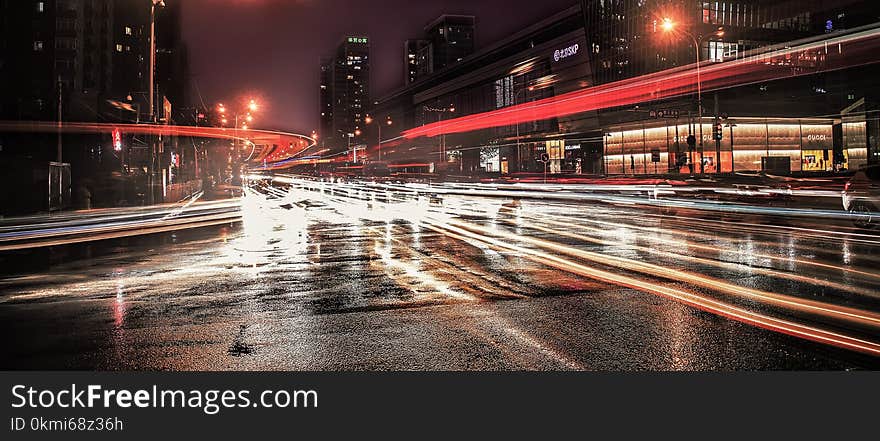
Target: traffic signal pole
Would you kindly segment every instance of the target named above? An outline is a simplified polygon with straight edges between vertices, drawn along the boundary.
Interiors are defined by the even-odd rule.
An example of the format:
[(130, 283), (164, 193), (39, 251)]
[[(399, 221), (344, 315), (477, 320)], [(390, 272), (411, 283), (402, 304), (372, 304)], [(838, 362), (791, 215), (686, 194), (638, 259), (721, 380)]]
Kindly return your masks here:
[(715, 117), (713, 129), (716, 146), (716, 174), (722, 174), (721, 147), (721, 143), (723, 136), (723, 128), (721, 125), (719, 117), (719, 104), (718, 93), (714, 92), (714, 113)]

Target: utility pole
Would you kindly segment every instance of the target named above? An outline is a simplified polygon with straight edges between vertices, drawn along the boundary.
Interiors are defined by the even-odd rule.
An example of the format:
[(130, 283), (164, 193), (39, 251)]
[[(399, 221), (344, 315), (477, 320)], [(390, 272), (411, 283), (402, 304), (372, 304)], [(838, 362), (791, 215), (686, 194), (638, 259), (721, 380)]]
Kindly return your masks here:
[[(156, 6), (165, 7), (164, 0), (151, 0), (150, 27), (149, 82), (149, 116), (151, 124), (156, 125), (158, 120), (155, 106), (155, 85), (156, 63)], [(155, 203), (155, 183), (157, 147), (157, 137), (153, 135), (150, 142), (150, 156), (148, 186), (148, 201), (151, 205)]]
[(58, 92), (57, 113), (58, 111), (57, 120), (57, 145), (56, 160), (59, 164), (62, 163), (62, 124), (63, 126), (62, 117), (62, 105), (63, 101), (62, 94), (63, 90), (62, 89), (63, 84), (60, 74), (58, 77)]
[[(722, 170), (721, 151), (721, 144), (723, 135), (719, 134), (715, 136), (716, 148), (716, 153), (715, 157), (716, 163), (716, 174), (721, 174)], [(715, 125), (720, 125), (719, 114), (719, 103), (718, 94), (719, 93), (715, 92), (714, 97), (714, 115), (715, 117), (713, 123)], [(713, 125), (713, 134), (715, 134), (715, 129)]]

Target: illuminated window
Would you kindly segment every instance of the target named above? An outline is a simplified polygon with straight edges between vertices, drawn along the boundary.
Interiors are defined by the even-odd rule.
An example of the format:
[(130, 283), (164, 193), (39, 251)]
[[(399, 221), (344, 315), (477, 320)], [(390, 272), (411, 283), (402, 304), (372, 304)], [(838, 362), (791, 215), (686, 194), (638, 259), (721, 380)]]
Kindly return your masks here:
[(127, 26), (125, 28), (125, 34), (128, 35), (132, 35), (132, 28)]
[(43, 41), (34, 41), (33, 46), (34, 51), (41, 51), (44, 49), (44, 45)]
[(36, 8), (37, 12), (41, 12), (40, 13), (44, 12), (45, 8), (45, 3), (41, 1), (39, 2), (37, 2)]
[(116, 51), (118, 52), (122, 52), (123, 50), (123, 45), (119, 44), (117, 44), (116, 47)]

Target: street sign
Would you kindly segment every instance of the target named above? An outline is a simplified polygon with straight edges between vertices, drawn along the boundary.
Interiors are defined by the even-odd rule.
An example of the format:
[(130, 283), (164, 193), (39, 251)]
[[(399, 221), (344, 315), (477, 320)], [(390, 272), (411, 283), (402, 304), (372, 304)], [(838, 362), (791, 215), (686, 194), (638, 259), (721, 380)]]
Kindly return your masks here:
[(656, 150), (652, 150), (651, 155), (652, 153), (652, 161), (653, 163), (657, 163), (661, 162), (661, 153), (659, 149), (654, 149)]
[(549, 154), (545, 153), (543, 153), (540, 158), (540, 162), (547, 163), (548, 163), (550, 159)]

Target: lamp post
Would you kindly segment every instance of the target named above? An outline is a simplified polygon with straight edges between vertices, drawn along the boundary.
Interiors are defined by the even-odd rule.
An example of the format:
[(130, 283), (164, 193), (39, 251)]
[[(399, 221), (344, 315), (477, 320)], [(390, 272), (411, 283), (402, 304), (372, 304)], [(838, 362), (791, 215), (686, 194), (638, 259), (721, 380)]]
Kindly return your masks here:
[[(155, 107), (155, 95), (156, 53), (157, 49), (156, 42), (156, 7), (165, 7), (165, 0), (151, 0), (150, 27), (149, 81), (148, 89), (149, 95), (149, 116), (151, 124), (156, 124), (158, 120), (157, 113)], [(148, 200), (151, 205), (155, 203), (155, 181), (157, 148), (155, 136), (151, 137), (150, 148), (149, 181), (148, 183), (149, 191), (149, 196)]]
[[(522, 171), (522, 167), (524, 163), (522, 159), (521, 144), (520, 124), (518, 121), (516, 124), (516, 143), (517, 151), (518, 167), (519, 171)], [(514, 94), (514, 106), (518, 105), (518, 97), (525, 92), (535, 90), (535, 86), (528, 86), (527, 88), (521, 89)]]
[[(703, 157), (704, 151), (703, 128), (703, 113), (702, 96), (701, 73), (701, 49), (702, 43), (706, 37), (722, 37), (725, 33), (723, 28), (719, 27), (713, 34), (696, 36), (692, 33), (683, 29), (679, 31), (689, 38), (694, 44), (696, 64), (697, 86), (698, 119), (699, 129), (699, 144), (700, 166), (700, 175), (704, 174), (704, 161)], [(664, 32), (671, 32), (675, 30), (677, 25), (671, 18), (663, 18), (661, 25)], [(720, 170), (720, 163), (715, 167)], [(721, 161), (720, 157), (715, 159)]]
[[(239, 137), (238, 133), (239, 129), (246, 131), (249, 129), (254, 120), (252, 113), (258, 111), (260, 107), (255, 99), (248, 100), (241, 113), (235, 112), (233, 116), (234, 127), (233, 128), (233, 152), (239, 153), (239, 159), (242, 155), (237, 151), (237, 145)], [(223, 103), (219, 103), (217, 108), (221, 116), (221, 126), (224, 127), (228, 121), (227, 116), (228, 109)]]
[[(442, 123), (442, 115), (446, 113), (455, 113), (455, 108), (453, 104), (451, 104), (447, 107), (443, 108), (435, 108), (428, 106), (424, 106), (424, 111), (432, 113), (437, 113), (438, 123)], [(440, 159), (441, 163), (446, 161), (445, 144), (445, 134), (442, 133), (442, 124), (441, 126), (441, 130), (439, 147)]]
[[(341, 129), (337, 129), (337, 131), (344, 136), (347, 140), (347, 151), (352, 152), (351, 145), (351, 141), (356, 135), (355, 133), (351, 133), (345, 132)], [(352, 162), (357, 164), (357, 151), (356, 148), (353, 152)], [(355, 131), (358, 132), (360, 131)]]
[[(381, 163), (382, 159), (382, 137), (381, 133), (382, 129), (382, 124), (378, 123), (377, 125), (378, 135), (378, 159)], [(365, 119), (365, 124), (370, 125), (375, 120), (368, 114)], [(386, 123), (389, 127), (394, 123), (389, 115), (386, 119)]]

